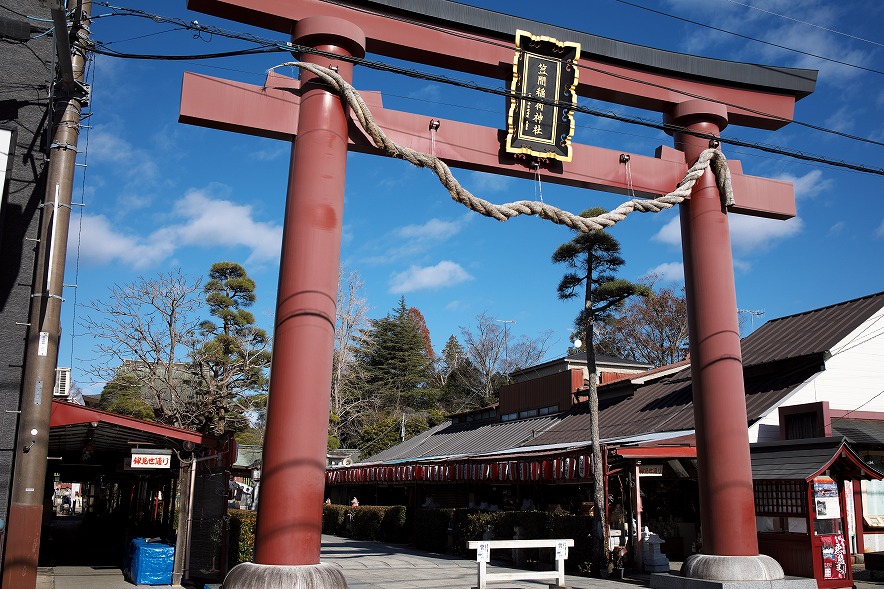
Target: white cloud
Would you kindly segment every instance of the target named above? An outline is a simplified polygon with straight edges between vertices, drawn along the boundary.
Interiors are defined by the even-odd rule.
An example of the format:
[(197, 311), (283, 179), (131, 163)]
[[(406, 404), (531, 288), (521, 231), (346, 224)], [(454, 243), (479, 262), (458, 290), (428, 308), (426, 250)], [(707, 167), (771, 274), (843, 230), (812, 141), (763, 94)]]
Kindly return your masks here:
[(746, 274), (751, 270), (752, 266), (750, 262), (746, 260), (739, 258), (733, 258), (733, 265), (735, 270)]
[(258, 161), (275, 161), (286, 155), (290, 152), (291, 146), (287, 142), (275, 141), (272, 145), (250, 152), (249, 157)]
[(833, 224), (828, 231), (828, 235), (832, 236), (842, 234), (847, 226), (847, 223), (843, 221), (840, 221)]
[(69, 235), (69, 251), (76, 251), (77, 245), (76, 241), (78, 232), (81, 236), (79, 251), (81, 260), (101, 265), (117, 262), (139, 269), (145, 268), (164, 260), (174, 252), (175, 246), (169, 241), (150, 241), (139, 236), (120, 232), (104, 215), (82, 215), (82, 231), (71, 231)]
[(417, 90), (408, 93), (408, 97), (413, 99), (430, 102), (439, 102), (442, 97), (442, 87), (438, 84), (429, 84)]
[(742, 215), (729, 215), (729, 222), (732, 246), (735, 251), (746, 253), (768, 248), (775, 242), (789, 238), (799, 233), (803, 227), (803, 221), (797, 217), (785, 221)]
[(875, 232), (875, 237), (880, 238), (884, 238), (884, 220), (882, 220), (882, 221), (878, 227)]
[(830, 179), (823, 179), (823, 173), (819, 170), (813, 170), (799, 177), (789, 174), (781, 174), (775, 178), (793, 183), (796, 199), (810, 199), (829, 189), (833, 184)]
[(463, 221), (449, 221), (433, 218), (420, 225), (409, 225), (399, 228), (395, 232), (398, 237), (406, 239), (422, 240), (431, 240), (440, 241), (445, 240), (457, 234), (463, 228)]
[(254, 220), (251, 206), (237, 204), (229, 200), (213, 199), (211, 192), (216, 189), (226, 192), (228, 188), (217, 185), (211, 185), (207, 188), (190, 190), (174, 207), (175, 212), (184, 218), (184, 223), (161, 229), (158, 233), (164, 233), (183, 244), (205, 246), (244, 246), (252, 251), (248, 261), (253, 262), (269, 261), (279, 256), (282, 239), (282, 225)]
[(412, 266), (406, 271), (394, 274), (391, 278), (389, 292), (396, 294), (402, 294), (419, 290), (436, 289), (443, 287), (453, 286), (474, 278), (458, 264), (452, 261), (444, 260), (433, 266), (424, 267)]
[[(504, 193), (509, 191), (512, 184), (513, 178), (497, 174), (492, 174), (474, 171), (469, 174), (469, 179), (468, 183), (470, 191), (480, 197), (484, 194), (491, 193)], [(521, 199), (511, 199), (515, 201)]]
[[(151, 266), (169, 258), (182, 247), (189, 246), (219, 248), (244, 247), (252, 251), (247, 262), (262, 262), (274, 260), (279, 256), (283, 227), (272, 223), (256, 221), (251, 207), (211, 196), (212, 189), (223, 194), (227, 187), (213, 185), (206, 189), (190, 191), (172, 207), (176, 222), (161, 227), (146, 236), (127, 231), (117, 222), (111, 223), (104, 215), (92, 216), (84, 215), (79, 254), (84, 261), (99, 264), (118, 262), (140, 269)], [(77, 232), (71, 231), (71, 240), (76, 239)]]
[[(803, 227), (803, 221), (797, 217), (785, 221), (734, 214), (728, 216), (729, 227), (732, 246), (735, 252), (748, 253), (767, 248), (777, 241), (789, 238), (799, 233)], [(679, 218), (675, 217), (666, 224), (653, 236), (654, 240), (671, 245), (681, 245), (681, 235)]]
[(684, 265), (680, 262), (670, 262), (661, 264), (653, 268), (646, 273), (646, 276), (655, 275), (659, 277), (661, 281), (666, 282), (684, 283)]
[(90, 159), (97, 160), (97, 162), (108, 162), (129, 164), (133, 162), (135, 157), (135, 151), (129, 142), (116, 135), (106, 131), (104, 127), (97, 127), (90, 132), (88, 147)]
[(680, 246), (681, 242), (681, 233), (679, 217), (675, 216), (662, 227), (652, 238), (652, 239), (669, 245)]

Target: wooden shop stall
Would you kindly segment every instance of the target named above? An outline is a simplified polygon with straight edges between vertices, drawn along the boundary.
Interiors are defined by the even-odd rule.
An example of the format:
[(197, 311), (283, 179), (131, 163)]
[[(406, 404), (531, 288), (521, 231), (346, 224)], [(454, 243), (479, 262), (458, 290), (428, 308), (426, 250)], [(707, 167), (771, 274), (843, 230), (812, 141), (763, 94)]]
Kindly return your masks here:
[(751, 453), (759, 551), (776, 559), (781, 565), (786, 575), (815, 578), (820, 589), (853, 587), (852, 556), (847, 527), (853, 480), (880, 480), (884, 475), (867, 465), (842, 438), (814, 438), (809, 439), (779, 441), (752, 445)]

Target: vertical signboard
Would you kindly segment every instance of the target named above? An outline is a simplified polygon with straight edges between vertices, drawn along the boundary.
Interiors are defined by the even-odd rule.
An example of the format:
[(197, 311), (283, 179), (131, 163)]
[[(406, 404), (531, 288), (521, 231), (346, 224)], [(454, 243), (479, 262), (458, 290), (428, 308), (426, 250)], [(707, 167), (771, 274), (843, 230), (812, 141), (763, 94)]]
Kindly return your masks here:
[(576, 88), (578, 80), (577, 62), (580, 52), (580, 43), (558, 41), (547, 36), (535, 36), (525, 31), (518, 30), (516, 36), (517, 52), (515, 56), (511, 89), (514, 94), (510, 101), (507, 124), (506, 152), (520, 153), (542, 158), (572, 161), (571, 137), (574, 131), (573, 107), (577, 104)]

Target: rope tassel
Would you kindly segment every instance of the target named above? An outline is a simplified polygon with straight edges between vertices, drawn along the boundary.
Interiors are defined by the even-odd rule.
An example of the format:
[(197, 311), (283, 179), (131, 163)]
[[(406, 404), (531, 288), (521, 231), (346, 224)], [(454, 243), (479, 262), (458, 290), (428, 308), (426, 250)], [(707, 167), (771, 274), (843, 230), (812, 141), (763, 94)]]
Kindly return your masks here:
[(672, 192), (653, 199), (632, 199), (623, 203), (613, 210), (595, 217), (585, 218), (544, 203), (535, 201), (519, 201), (497, 205), (475, 196), (459, 183), (446, 163), (433, 154), (427, 154), (399, 145), (388, 138), (381, 128), (377, 125), (368, 107), (357, 91), (336, 72), (328, 68), (305, 62), (287, 62), (269, 69), (284, 67), (297, 67), (310, 71), (328, 84), (340, 94), (351, 108), (362, 128), (367, 132), (375, 146), (393, 157), (403, 159), (418, 167), (432, 169), (455, 201), (478, 213), (502, 221), (521, 215), (534, 215), (582, 232), (601, 230), (612, 226), (626, 218), (632, 212), (660, 212), (683, 202), (690, 194), (695, 183), (705, 172), (707, 168), (711, 168), (724, 206), (729, 207), (735, 204), (730, 173), (725, 156), (718, 149), (712, 148), (704, 150)]

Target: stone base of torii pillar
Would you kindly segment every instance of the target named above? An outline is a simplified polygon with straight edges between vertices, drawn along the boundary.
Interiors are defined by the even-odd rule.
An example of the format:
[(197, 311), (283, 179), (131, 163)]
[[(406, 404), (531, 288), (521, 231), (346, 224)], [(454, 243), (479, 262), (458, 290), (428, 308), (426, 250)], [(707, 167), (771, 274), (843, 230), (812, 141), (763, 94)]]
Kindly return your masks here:
[(302, 589), (347, 589), (347, 583), (340, 569), (332, 565), (324, 564), (290, 566), (274, 565), (266, 565), (250, 563), (241, 563), (229, 571), (223, 582), (224, 589), (277, 589), (281, 588)]
[(815, 579), (809, 578), (786, 577), (780, 564), (768, 555), (746, 556), (729, 556), (694, 554), (687, 558), (682, 566), (680, 575), (666, 574), (652, 574), (650, 580), (651, 589), (757, 589), (761, 588), (778, 589), (816, 589), (817, 585)]

